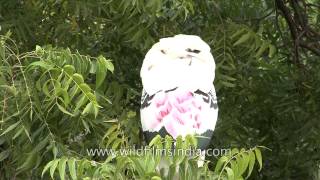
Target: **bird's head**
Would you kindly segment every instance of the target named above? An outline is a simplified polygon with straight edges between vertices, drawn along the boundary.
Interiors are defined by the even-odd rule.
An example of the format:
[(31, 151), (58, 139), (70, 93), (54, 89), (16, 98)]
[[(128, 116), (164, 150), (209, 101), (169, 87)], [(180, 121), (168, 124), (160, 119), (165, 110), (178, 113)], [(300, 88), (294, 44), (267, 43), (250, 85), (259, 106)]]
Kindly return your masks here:
[(210, 51), (210, 47), (200, 37), (192, 35), (185, 35), (182, 34), (162, 39), (151, 48), (146, 55), (141, 69), (140, 74), (144, 88), (147, 92), (151, 94), (163, 89), (171, 89), (177, 87), (183, 88), (194, 91), (197, 89), (201, 89), (207, 92), (211, 89), (215, 74), (215, 64), (214, 59)]
[(172, 60), (177, 60), (179, 61), (184, 60), (188, 60), (188, 62), (191, 60), (195, 60), (204, 63), (211, 63), (209, 62), (214, 60), (211, 54), (209, 45), (204, 42), (200, 37), (193, 35), (188, 35), (180, 34), (173, 37), (171, 37), (160, 39), (159, 43), (155, 44), (154, 50), (160, 52), (161, 56), (166, 57), (163, 59)]

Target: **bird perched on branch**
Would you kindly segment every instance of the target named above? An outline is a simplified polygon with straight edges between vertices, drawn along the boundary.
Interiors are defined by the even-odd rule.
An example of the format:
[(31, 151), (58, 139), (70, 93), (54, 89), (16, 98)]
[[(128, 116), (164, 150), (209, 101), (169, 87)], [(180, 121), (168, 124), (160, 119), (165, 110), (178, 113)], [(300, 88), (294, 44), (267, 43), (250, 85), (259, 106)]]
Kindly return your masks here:
[(163, 38), (148, 51), (143, 62), (140, 74), (142, 79), (143, 89), (141, 103), (141, 121), (143, 131), (148, 142), (159, 133), (163, 137), (170, 134), (175, 140), (180, 134), (183, 138), (188, 134), (198, 136), (198, 148), (204, 150), (208, 146), (217, 120), (218, 110), (216, 94), (213, 84), (215, 73), (215, 63), (209, 47), (200, 37), (192, 35), (185, 35), (181, 34), (173, 37)]

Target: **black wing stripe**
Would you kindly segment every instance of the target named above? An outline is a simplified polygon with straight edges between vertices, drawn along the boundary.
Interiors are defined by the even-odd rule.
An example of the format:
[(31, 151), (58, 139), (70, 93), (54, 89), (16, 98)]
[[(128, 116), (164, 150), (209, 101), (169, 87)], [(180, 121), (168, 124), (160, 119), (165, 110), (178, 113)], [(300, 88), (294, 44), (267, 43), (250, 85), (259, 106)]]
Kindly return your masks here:
[(209, 103), (210, 98), (209, 94), (205, 93), (202, 91), (198, 89), (198, 91), (197, 89), (194, 93), (198, 94), (203, 96), (203, 101), (207, 103)]
[(143, 92), (141, 102), (141, 109), (148, 107), (151, 103), (150, 101), (152, 100), (155, 95), (156, 94), (151, 95), (151, 96), (148, 94), (143, 90)]
[(166, 93), (176, 90), (178, 87), (175, 87), (175, 88), (167, 90), (164, 92)]
[(212, 91), (208, 91), (210, 92), (206, 93), (198, 89), (198, 91), (197, 89), (194, 93), (198, 94), (202, 96), (203, 96), (203, 101), (207, 103), (210, 103), (210, 108), (212, 108), (217, 109), (218, 107), (217, 100), (214, 92)]

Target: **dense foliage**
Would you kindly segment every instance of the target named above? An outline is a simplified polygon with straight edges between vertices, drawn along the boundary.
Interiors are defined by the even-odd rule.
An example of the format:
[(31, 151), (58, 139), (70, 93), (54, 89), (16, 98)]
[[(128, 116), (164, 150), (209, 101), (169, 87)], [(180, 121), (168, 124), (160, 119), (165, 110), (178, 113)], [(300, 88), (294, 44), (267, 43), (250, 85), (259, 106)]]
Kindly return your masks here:
[[(0, 116), (0, 179), (40, 179), (43, 171), (46, 178), (51, 176), (62, 177), (96, 177), (97, 173), (105, 178), (148, 178), (160, 176), (154, 169), (158, 158), (150, 155), (138, 158), (129, 156), (89, 157), (86, 148), (110, 148), (117, 149), (145, 145), (140, 129), (139, 114), (139, 105), (141, 86), (139, 71), (144, 55), (150, 46), (160, 38), (181, 33), (199, 35), (210, 45), (217, 65), (215, 85), (219, 102), (219, 119), (210, 148), (235, 148), (232, 153), (219, 159), (208, 157), (211, 163), (206, 164), (203, 168), (197, 169), (192, 158), (185, 157), (173, 164), (186, 167), (197, 177), (224, 173), (223, 177), (239, 179), (242, 174), (244, 179), (252, 170), (249, 164), (260, 158), (258, 145), (266, 146), (272, 150), (262, 152), (264, 158), (263, 169), (259, 172), (260, 167), (253, 170), (252, 179), (320, 179), (319, 163), (320, 129), (318, 120), (320, 107), (319, 100), (320, 74), (318, 70), (320, 57), (320, 0), (263, 0), (241, 1), (144, 0), (48, 1), (33, 0), (23, 1), (0, 1), (0, 31), (1, 35), (0, 54)], [(184, 148), (196, 142), (189, 140)], [(244, 175), (243, 161), (248, 173)], [(181, 172), (181, 178), (187, 172)]]
[[(153, 153), (150, 148), (165, 149), (169, 152), (173, 146), (173, 139), (169, 136), (162, 140), (160, 136), (151, 141), (147, 152), (141, 153), (135, 152), (134, 146), (138, 145), (130, 137), (134, 132), (125, 132), (125, 120), (136, 116), (131, 112), (126, 113), (125, 119), (112, 119), (110, 110), (112, 103), (108, 97), (113, 95), (113, 85), (106, 85), (106, 74), (114, 71), (113, 63), (102, 56), (95, 58), (77, 53), (73, 53), (68, 49), (61, 49), (49, 47), (43, 48), (39, 46), (33, 51), (17, 55), (8, 42), (9, 33), (1, 39), (2, 70), (1, 79), (1, 88), (3, 95), (1, 130), (1, 143), (3, 147), (0, 158), (3, 164), (3, 178), (8, 179), (14, 174), (14, 178), (27, 178), (31, 179), (47, 177), (45, 173), (49, 169), (51, 178), (65, 179), (70, 174), (70, 179), (161, 179), (174, 179), (177, 170), (181, 179), (195, 179), (204, 178), (217, 179), (249, 177), (253, 170), (254, 165), (257, 160), (262, 169), (262, 155), (258, 146), (248, 150), (235, 148), (229, 151), (222, 152), (222, 156), (214, 170), (208, 170), (208, 162), (199, 169), (197, 163), (200, 154), (183, 153), (183, 151), (190, 151), (198, 144), (195, 137), (189, 136), (184, 140), (179, 136), (175, 145), (175, 150), (182, 153), (164, 154), (168, 161), (169, 173), (164, 173), (156, 168), (160, 163), (162, 153)], [(136, 121), (136, 126), (140, 123)], [(41, 168), (43, 170), (40, 177)], [(32, 173), (27, 172), (32, 169)], [(115, 118), (119, 117), (116, 113)], [(55, 174), (56, 169), (59, 173)]]

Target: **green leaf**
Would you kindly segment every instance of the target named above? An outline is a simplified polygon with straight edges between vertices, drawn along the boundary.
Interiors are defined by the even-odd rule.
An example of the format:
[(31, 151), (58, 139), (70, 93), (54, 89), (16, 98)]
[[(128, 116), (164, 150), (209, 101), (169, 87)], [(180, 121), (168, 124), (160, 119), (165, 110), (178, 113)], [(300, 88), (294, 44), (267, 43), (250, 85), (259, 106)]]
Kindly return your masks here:
[(239, 149), (235, 148), (234, 147), (231, 151), (231, 156), (234, 156), (239, 153)]
[(2, 66), (2, 63), (1, 63), (5, 58), (6, 54), (6, 50), (5, 47), (2, 46), (6, 43), (2, 42), (4, 41), (0, 41), (0, 66)]
[(187, 135), (185, 139), (191, 147), (197, 147), (197, 138), (195, 136), (191, 135)]
[(113, 143), (111, 148), (113, 149), (117, 149), (119, 145), (119, 144), (123, 142), (123, 139), (118, 139), (120, 138), (116, 139)]
[(65, 179), (65, 173), (66, 163), (68, 159), (66, 157), (62, 157), (60, 161), (59, 162), (58, 170), (59, 170), (60, 179), (63, 180)]
[(77, 84), (79, 85), (85, 82), (84, 81), (84, 80), (82, 75), (77, 73), (76, 73), (72, 75), (72, 77)]
[(68, 93), (66, 89), (61, 89), (60, 87), (59, 92), (62, 94), (64, 102), (63, 103), (67, 106), (70, 102), (70, 98)]
[(113, 73), (114, 71), (114, 66), (109, 59), (107, 62), (106, 60), (106, 65), (107, 69)]
[(75, 70), (74, 66), (70, 65), (65, 65), (63, 68), (64, 71), (70, 76), (72, 76), (74, 74)]
[(248, 29), (242, 28), (240, 29), (238, 29), (232, 36), (231, 34), (231, 39), (233, 39), (241, 34), (242, 34)]
[(35, 53), (40, 56), (42, 56), (44, 53), (44, 51), (41, 46), (37, 45), (36, 44), (36, 48)]
[(273, 57), (276, 52), (276, 50), (275, 46), (274, 46), (270, 44), (269, 47), (269, 54), (268, 55), (270, 58)]
[(248, 173), (246, 178), (247, 178), (251, 175), (255, 162), (255, 156), (254, 152), (250, 151), (249, 154), (249, 166)]
[(174, 180), (174, 176), (176, 172), (177, 165), (173, 164), (169, 166), (169, 171), (168, 176), (169, 178), (167, 179)]
[(41, 177), (43, 177), (44, 173), (51, 167), (54, 162), (54, 160), (53, 160), (49, 162), (48, 162), (44, 168), (42, 172)]
[(179, 135), (176, 139), (176, 149), (182, 149), (183, 147), (183, 140), (181, 135)]
[(260, 47), (259, 49), (255, 55), (256, 59), (257, 58), (261, 56), (264, 51), (265, 53), (265, 50), (269, 47), (269, 43), (264, 42)]
[(33, 151), (38, 152), (44, 148), (48, 144), (49, 140), (49, 135), (48, 135), (44, 138), (38, 143), (37, 144), (34, 148)]
[(50, 82), (51, 84), (51, 79), (50, 79), (46, 81), (42, 87), (42, 91), (46, 96), (51, 97), (51, 95), (48, 87), (49, 85)]
[(230, 87), (231, 88), (236, 87), (236, 85), (232, 83), (224, 81), (222, 81), (221, 84), (222, 84), (226, 87)]
[(91, 114), (95, 114), (93, 105), (91, 102), (87, 104), (82, 113), (82, 115), (88, 114), (93, 113)]
[(143, 167), (144, 163), (141, 158), (134, 157), (130, 159), (134, 162), (135, 171), (136, 170), (141, 177), (143, 177), (145, 173), (145, 169)]
[(228, 160), (229, 159), (225, 156), (222, 156), (218, 161), (215, 168), (214, 173), (217, 173), (215, 174), (219, 173), (223, 166)]
[(19, 121), (9, 126), (0, 136), (1, 136), (9, 132), (19, 125), (21, 121)]
[(32, 141), (32, 139), (31, 139), (29, 131), (25, 128), (24, 127), (24, 131), (28, 138), (31, 143)]
[(16, 139), (24, 130), (23, 126), (19, 126), (19, 129), (12, 138), (12, 140)]
[(37, 61), (35, 62), (34, 62), (28, 65), (27, 71), (31, 70), (35, 67), (41, 67), (47, 70), (48, 70), (54, 67), (55, 66), (46, 61)]
[(239, 175), (242, 175), (244, 173), (248, 166), (249, 162), (249, 155), (247, 153), (243, 153), (239, 158), (238, 163), (239, 161)]
[(58, 148), (53, 144), (52, 152), (55, 160), (56, 157), (58, 152)]
[(54, 179), (54, 175), (53, 177), (56, 168), (59, 162), (59, 159), (55, 159), (52, 163), (52, 165), (50, 167), (50, 175), (52, 179)]
[(255, 151), (254, 149), (256, 156), (256, 158), (259, 164), (259, 172), (262, 168), (262, 157), (260, 149), (256, 148), (255, 147)]
[(239, 175), (239, 169), (238, 162), (234, 160), (233, 160), (230, 162), (232, 171), (233, 171), (234, 177), (238, 177)]
[(100, 87), (104, 80), (106, 76), (107, 72), (107, 66), (106, 61), (107, 61), (103, 56), (99, 56), (97, 61), (96, 70), (96, 89)]
[(165, 148), (168, 150), (172, 148), (173, 140), (173, 138), (171, 136), (167, 135), (165, 137)]
[(108, 139), (106, 146), (106, 147), (110, 147), (109, 146), (113, 141), (114, 143), (114, 140), (118, 139), (118, 137), (120, 133), (119, 131), (115, 131), (115, 132), (111, 134), (111, 135)]
[(5, 150), (0, 153), (0, 162), (7, 158), (8, 157), (9, 157), (11, 150), (9, 149), (7, 150)]
[(93, 109), (95, 118), (97, 118), (99, 111), (99, 107), (101, 107), (95, 104), (93, 104)]
[(158, 176), (154, 176), (150, 179), (153, 180), (162, 180), (161, 177)]
[(103, 138), (103, 139), (107, 137), (118, 128), (118, 125), (114, 125), (109, 128), (108, 129), (106, 133)]
[(86, 104), (89, 99), (84, 95), (86, 94), (81, 94), (77, 99), (76, 104), (77, 104), (74, 110), (76, 111), (81, 107)]
[(27, 158), (25, 159), (23, 164), (16, 169), (21, 170), (27, 170), (35, 167), (33, 166), (36, 164), (38, 153), (34, 152), (36, 151), (30, 151), (32, 152), (28, 153)]
[(228, 180), (234, 180), (235, 178), (234, 174), (233, 169), (232, 169), (228, 167), (224, 168), (226, 169), (227, 173)]
[(72, 158), (67, 161), (68, 162), (68, 166), (69, 172), (71, 176), (72, 179), (75, 180), (77, 179), (76, 172), (76, 163), (75, 165), (76, 159), (74, 158)]
[(82, 120), (82, 123), (87, 131), (90, 132), (90, 130), (89, 126), (85, 120)]
[(234, 46), (240, 45), (241, 44), (247, 41), (248, 39), (249, 41), (249, 38), (253, 35), (251, 34), (253, 33), (249, 32), (245, 34), (240, 37), (233, 45)]
[(236, 81), (237, 79), (227, 75), (221, 74), (220, 77), (222, 77), (224, 80), (229, 81)]
[(157, 135), (150, 141), (149, 146), (151, 147), (155, 145), (159, 144), (159, 141), (161, 144), (161, 139), (162, 139), (160, 135), (159, 134)]
[(91, 91), (91, 89), (87, 84), (83, 83), (79, 85), (80, 89), (86, 94), (90, 93)]
[(93, 93), (89, 92), (86, 94), (86, 95), (90, 101), (97, 105), (96, 98), (96, 97)]
[(76, 116), (65, 109), (65, 108), (57, 103), (55, 104), (58, 106), (59, 110), (66, 114), (70, 115), (71, 116)]

